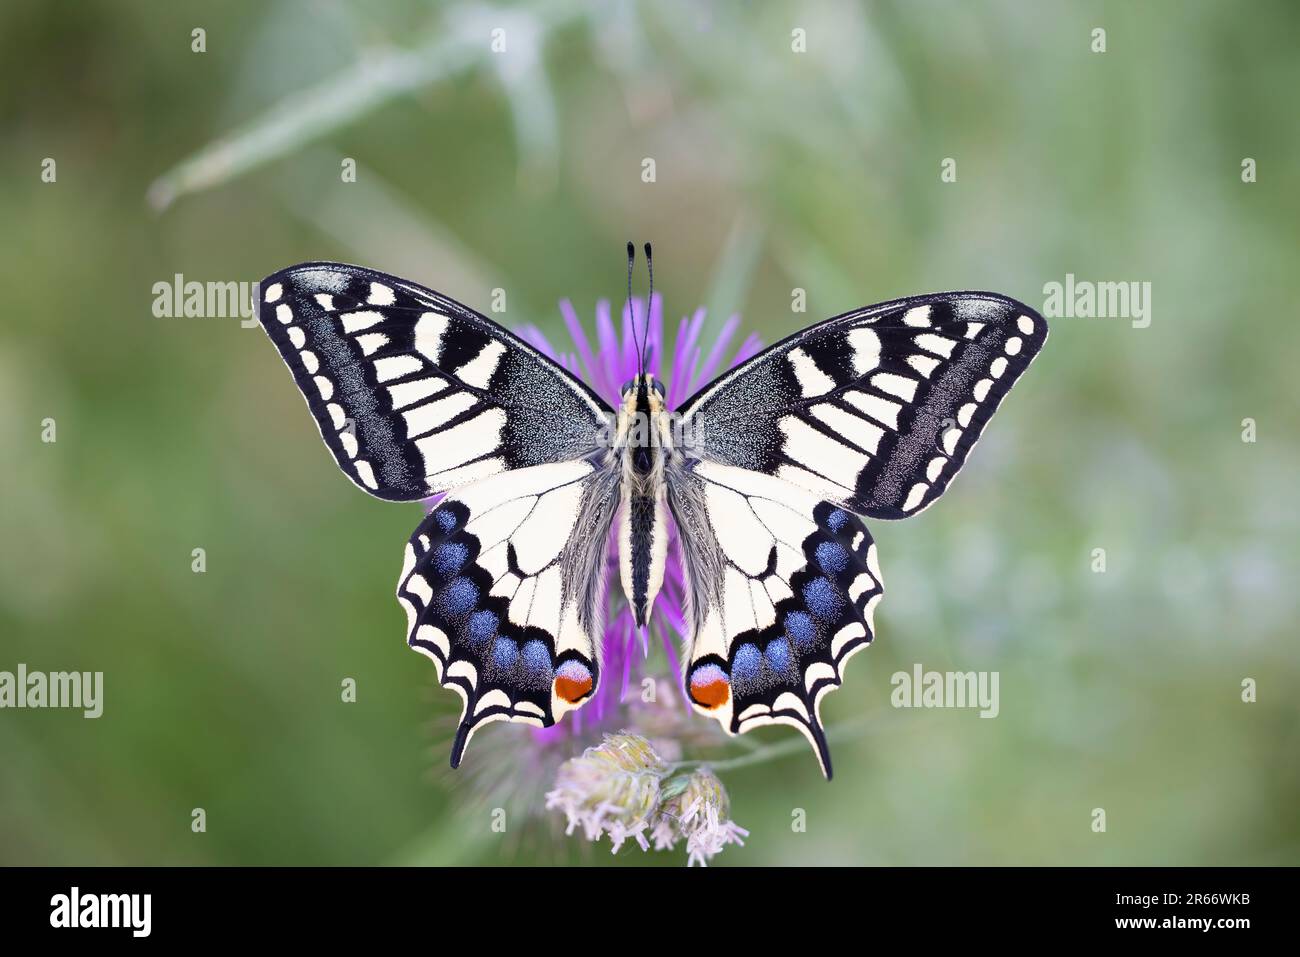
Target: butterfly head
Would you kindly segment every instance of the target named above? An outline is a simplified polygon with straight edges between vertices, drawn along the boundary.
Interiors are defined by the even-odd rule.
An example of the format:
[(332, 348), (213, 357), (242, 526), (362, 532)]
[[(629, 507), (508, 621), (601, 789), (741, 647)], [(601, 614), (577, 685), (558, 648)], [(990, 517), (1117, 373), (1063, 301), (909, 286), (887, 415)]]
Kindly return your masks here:
[(629, 380), (621, 387), (621, 415), (630, 427), (643, 422), (646, 428), (653, 428), (666, 410), (665, 399), (666, 391), (663, 383), (648, 372)]
[(664, 384), (651, 373), (640, 374), (624, 383), (619, 390), (625, 404), (631, 396), (634, 400), (637, 395), (646, 394), (653, 394), (657, 396), (662, 404), (666, 391)]

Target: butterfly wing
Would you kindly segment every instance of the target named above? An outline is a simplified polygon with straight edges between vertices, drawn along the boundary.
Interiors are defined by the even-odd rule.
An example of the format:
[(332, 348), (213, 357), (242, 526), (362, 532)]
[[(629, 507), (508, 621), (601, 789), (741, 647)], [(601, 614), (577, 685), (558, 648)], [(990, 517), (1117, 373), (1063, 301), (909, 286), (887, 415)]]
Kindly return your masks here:
[(606, 543), (617, 498), (618, 472), (592, 461), (579, 460), (541, 465), (497, 475), (449, 493), (426, 518), (409, 542), (396, 595), (408, 614), (408, 644), (433, 660), (442, 684), (460, 694), (464, 705), (451, 756), (451, 767), (458, 766), (474, 729), (485, 723), (502, 719), (547, 727), (594, 695), (599, 679), (600, 611), (606, 579)]
[(408, 644), (434, 661), (441, 684), (459, 693), (465, 705), (451, 755), (457, 767), (474, 729), (491, 720), (510, 720), (548, 726), (592, 697), (599, 679), (599, 608), (606, 578), (603, 564), (611, 514), (617, 502), (617, 474), (602, 465), (599, 452), (612, 412), (593, 392), (545, 356), (483, 316), (427, 288), (373, 270), (336, 263), (305, 263), (268, 276), (261, 284), (261, 323), (288, 365), (332, 454), (345, 474), (362, 489), (385, 500), (410, 501), (451, 490), (418, 528), (408, 544), (397, 595), (408, 614)]
[(685, 433), (694, 440), (693, 455), (780, 477), (860, 514), (896, 520), (921, 511), (939, 497), (961, 468), (995, 409), (1041, 348), (1048, 332), (1044, 318), (1024, 304), (995, 294), (974, 292), (927, 295), (875, 305), (813, 326), (773, 346), (716, 380), (681, 407)]
[(470, 308), (417, 284), (358, 266), (324, 262), (302, 264), (275, 273), (261, 282), (260, 321), (292, 372), (327, 445), (343, 472), (362, 489), (380, 498), (401, 501), (415, 500), (508, 470), (580, 458), (594, 450), (612, 412), (593, 392), (541, 353)]
[(716, 718), (733, 735), (767, 723), (793, 724), (811, 741), (828, 778), (832, 769), (819, 711), (823, 695), (841, 685), (846, 659), (873, 639), (872, 611), (884, 592), (873, 543), (857, 514), (894, 519), (917, 513), (940, 496), (960, 470), (994, 411), (1044, 343), (1048, 328), (1040, 315), (1020, 302), (990, 293), (953, 293), (915, 297), (872, 306), (815, 325), (767, 349), (706, 387), (682, 407), (683, 462), (669, 473), (669, 499), (679, 529), (689, 585), (693, 637), (686, 683), (694, 707)]
[(739, 734), (761, 725), (780, 723), (796, 726), (812, 743), (827, 779), (831, 776), (830, 756), (820, 717), (821, 699), (841, 684), (846, 660), (872, 640), (872, 611), (884, 592), (873, 543), (860, 519), (848, 511), (780, 478), (717, 463), (697, 460), (669, 473), (668, 496), (682, 545), (694, 631), (686, 680), (688, 695), (695, 709), (717, 719), (729, 734)]

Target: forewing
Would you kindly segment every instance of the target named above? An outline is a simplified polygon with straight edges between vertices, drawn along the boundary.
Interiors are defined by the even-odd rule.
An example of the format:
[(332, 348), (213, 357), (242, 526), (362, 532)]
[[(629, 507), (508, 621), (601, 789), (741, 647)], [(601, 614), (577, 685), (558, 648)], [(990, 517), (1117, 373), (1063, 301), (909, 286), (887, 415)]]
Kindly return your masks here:
[(363, 490), (386, 500), (414, 500), (505, 471), (582, 457), (597, 447), (611, 410), (584, 385), (526, 343), (464, 305), (411, 282), (358, 266), (324, 262), (300, 264), (269, 276), (260, 284), (262, 325), (288, 365), (329, 448), (344, 473)]
[(694, 708), (717, 719), (730, 735), (771, 723), (793, 724), (811, 741), (826, 776), (831, 776), (830, 758), (820, 716), (822, 697), (842, 684), (845, 662), (873, 638), (872, 614), (884, 591), (872, 541), (861, 521), (849, 511), (785, 481), (756, 472), (709, 462), (696, 462), (670, 473), (668, 493), (685, 558), (693, 631), (685, 686)]
[(769, 348), (706, 387), (682, 407), (684, 429), (698, 457), (780, 477), (860, 514), (893, 520), (917, 513), (940, 496), (961, 468), (995, 409), (1044, 344), (1048, 328), (1041, 316), (1024, 304), (996, 294), (974, 292), (927, 295), (876, 305), (813, 326)]
[(426, 518), (409, 541), (396, 596), (408, 613), (408, 644), (434, 661), (442, 685), (460, 694), (464, 705), (451, 756), (451, 767), (457, 767), (472, 734), (481, 724), (500, 719), (546, 727), (593, 696), (599, 680), (601, 608), (606, 578), (606, 545), (617, 496), (617, 472), (584, 459), (532, 467), (497, 475), (448, 494)]

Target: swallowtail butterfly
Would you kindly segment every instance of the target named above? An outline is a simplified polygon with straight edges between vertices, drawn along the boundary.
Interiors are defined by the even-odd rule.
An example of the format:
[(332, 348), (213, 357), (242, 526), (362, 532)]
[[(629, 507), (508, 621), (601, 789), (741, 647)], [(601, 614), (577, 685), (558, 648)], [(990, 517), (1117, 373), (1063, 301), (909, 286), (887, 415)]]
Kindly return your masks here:
[(663, 581), (669, 515), (678, 527), (688, 585), (690, 642), (684, 683), (693, 707), (735, 735), (772, 722), (793, 725), (809, 739), (828, 779), (831, 761), (819, 713), (823, 695), (841, 685), (847, 660), (873, 639), (873, 611), (883, 592), (875, 545), (861, 518), (900, 519), (920, 512), (942, 495), (966, 460), (994, 411), (1047, 339), (1047, 325), (1037, 312), (1014, 300), (984, 291), (932, 294), (869, 306), (816, 324), (770, 347), (713, 381), (672, 415), (664, 406), (664, 386), (644, 371), (625, 386), (617, 410), (539, 351), (472, 309), (410, 281), (354, 265), (315, 261), (286, 268), (261, 282), (260, 321), (288, 366), (339, 468), (361, 489), (384, 500), (414, 501), (445, 493), (408, 541), (396, 595), (408, 614), (408, 644), (433, 660), (440, 682), (464, 700), (450, 764), (457, 767), (475, 729), (501, 719), (548, 727), (592, 697), (600, 677), (607, 536), (618, 535), (621, 584), (639, 625), (644, 626)]

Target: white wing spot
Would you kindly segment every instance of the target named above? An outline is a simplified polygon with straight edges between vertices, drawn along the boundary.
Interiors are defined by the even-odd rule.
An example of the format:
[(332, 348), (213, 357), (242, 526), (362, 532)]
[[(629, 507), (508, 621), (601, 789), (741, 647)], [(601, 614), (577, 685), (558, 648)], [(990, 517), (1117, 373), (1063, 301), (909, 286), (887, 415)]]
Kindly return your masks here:
[(442, 340), (447, 330), (449, 323), (448, 317), (442, 314), (431, 312), (425, 312), (416, 324), (414, 343), (415, 348), (436, 365), (440, 357)]
[(951, 357), (956, 341), (948, 338), (932, 334), (920, 334), (915, 337), (916, 344), (927, 351), (947, 358)]
[(964, 428), (969, 426), (972, 416), (978, 406), (973, 402), (964, 404), (959, 410), (957, 416), (958, 423)]
[(913, 354), (906, 359), (908, 365), (915, 369), (928, 379), (938, 364), (938, 360), (931, 357), (918, 354)]
[(931, 309), (929, 305), (911, 308), (904, 314), (903, 319), (904, 324), (908, 326), (919, 327), (927, 327), (930, 325), (929, 316)]
[(1005, 344), (1004, 348), (1007, 355), (1015, 356), (1021, 351), (1022, 341), (1019, 337), (1011, 337)]
[(831, 641), (831, 653), (834, 658), (838, 659), (844, 646), (857, 639), (865, 637), (866, 632), (860, 622), (853, 622), (838, 630)]
[(327, 400), (333, 396), (334, 388), (333, 384), (328, 378), (318, 375), (314, 377), (314, 381), (318, 389), (322, 399)]
[(973, 392), (975, 399), (980, 402), (984, 401), (987, 396), (992, 384), (992, 379), (985, 378), (978, 381), (974, 387)]
[(385, 306), (392, 305), (395, 301), (395, 296), (393, 290), (389, 287), (383, 284), (375, 282), (371, 282), (369, 296), (367, 302), (372, 305)]
[(366, 333), (357, 337), (357, 342), (363, 350), (363, 354), (370, 355), (389, 342), (388, 336), (383, 333), (377, 332), (372, 333)]
[(803, 397), (813, 397), (825, 394), (836, 387), (835, 381), (818, 368), (813, 359), (801, 348), (795, 348), (788, 354), (787, 359), (799, 384)]
[(421, 600), (423, 607), (427, 607), (432, 599), (432, 590), (424, 576), (418, 573), (413, 573), (407, 579), (404, 586), (405, 590), (416, 596)]
[(1034, 322), (1028, 315), (1020, 315), (1017, 321), (1018, 328), (1023, 334), (1028, 335), (1032, 334), (1034, 329)]
[(283, 288), (281, 283), (275, 283), (268, 287), (263, 298), (265, 303), (273, 303), (279, 300), (283, 293)]
[[(876, 584), (871, 575), (863, 573), (855, 577), (847, 590), (849, 597), (855, 602), (864, 594), (874, 589)], [(908, 500), (910, 503), (914, 500), (918, 504), (927, 486), (921, 483), (914, 486)], [(906, 505), (905, 510), (911, 510), (915, 505)]]
[(904, 503), (903, 507), (903, 511), (911, 511), (919, 505), (929, 487), (928, 484), (918, 482), (912, 486)]
[(847, 336), (847, 340), (853, 351), (852, 361), (855, 372), (859, 375), (863, 375), (878, 365), (880, 356), (880, 339), (874, 331), (868, 328), (858, 328), (850, 331)]
[(377, 380), (380, 384), (424, 369), (420, 359), (410, 355), (399, 355), (376, 360), (374, 364)]
[(366, 486), (373, 490), (378, 488), (370, 463), (365, 460), (355, 460), (353, 464), (358, 475)]
[(990, 364), (990, 371), (995, 378), (1000, 378), (1007, 368), (1008, 362), (1004, 357), (999, 356)]
[(345, 423), (346, 419), (344, 411), (342, 407), (336, 403), (328, 403), (327, 409), (336, 430), (342, 429)]
[(297, 326), (291, 326), (287, 331), (290, 341), (296, 348), (300, 349), (305, 345), (306, 339), (305, 334), (301, 328)]
[(355, 458), (358, 452), (358, 443), (352, 432), (344, 430), (339, 433), (339, 440), (347, 454), (349, 458)]
[(282, 323), (287, 324), (293, 322), (293, 313), (291, 308), (286, 304), (280, 303), (276, 308), (276, 316)]
[(354, 311), (356, 312), (345, 313), (340, 316), (344, 331), (349, 334), (358, 332), (383, 321), (385, 317), (381, 313), (373, 311)]
[(319, 293), (315, 295), (316, 301), (324, 311), (331, 312), (335, 309), (332, 295), (325, 293)]
[(871, 382), (875, 388), (887, 392), (900, 398), (907, 402), (914, 402), (918, 384), (917, 380), (891, 373), (880, 373), (872, 377)]
[(415, 403), (446, 388), (447, 384), (445, 380), (435, 377), (429, 377), (388, 387), (393, 408), (395, 411)]
[(873, 542), (868, 548), (866, 560), (868, 568), (874, 578), (878, 582), (882, 582), (882, 577), (878, 561), (878, 557), (875, 544)]
[(421, 624), (416, 633), (417, 639), (434, 645), (445, 659), (450, 655), (450, 642), (445, 632), (429, 624)]
[[(472, 663), (464, 659), (457, 659), (448, 666), (446, 672), (446, 679), (461, 677), (466, 679), (472, 687), (476, 688), (478, 680), (478, 671)], [(454, 690), (461, 687), (454, 683), (450, 685)]]
[(492, 339), (475, 358), (457, 369), (455, 375), (464, 383), (474, 388), (487, 389), (499, 363), (506, 350), (501, 342)]
[(310, 374), (315, 375), (319, 368), (319, 359), (314, 351), (305, 349), (300, 352), (300, 358), (305, 370)]

